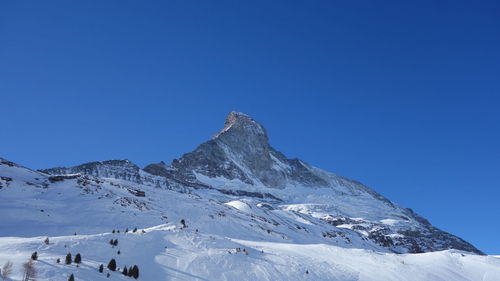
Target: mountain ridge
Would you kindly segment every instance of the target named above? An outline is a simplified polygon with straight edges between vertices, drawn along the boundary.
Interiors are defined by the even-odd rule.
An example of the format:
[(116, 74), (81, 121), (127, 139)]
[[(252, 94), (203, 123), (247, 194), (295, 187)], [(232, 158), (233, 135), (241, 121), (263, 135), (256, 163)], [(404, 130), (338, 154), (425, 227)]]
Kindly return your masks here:
[[(267, 132), (263, 126), (248, 115), (232, 112), (226, 119), (223, 129), (193, 150), (167, 164), (163, 161), (141, 167), (126, 159), (95, 161), (71, 167), (58, 167), (35, 171), (0, 157), (0, 263), (10, 259), (19, 264), (34, 251), (38, 251), (41, 260), (39, 280), (65, 280), (61, 274), (74, 273), (79, 280), (109, 280), (94, 268), (114, 257), (120, 265), (140, 264), (144, 280), (157, 280), (163, 276), (171, 280), (295, 280), (431, 280), (494, 280), (500, 273), (500, 260), (486, 255), (465, 240), (437, 228), (412, 210), (399, 205), (359, 182), (312, 166), (299, 159), (290, 159), (269, 145)], [(84, 258), (83, 267), (77, 268), (50, 264), (68, 250), (81, 252)], [(107, 243), (111, 239), (120, 239), (119, 254)], [(48, 235), (55, 244), (42, 242)], [(126, 230), (138, 228), (137, 234)], [(112, 278), (122, 278), (110, 271)], [(112, 230), (122, 230), (122, 235)]]
[[(201, 144), (191, 152), (183, 154), (180, 158), (174, 159), (169, 166), (163, 162), (147, 165), (142, 169), (128, 160), (110, 160), (87, 163), (73, 167), (44, 169), (39, 171), (52, 175), (79, 173), (96, 177), (111, 178), (129, 181), (139, 184), (147, 183), (159, 187), (185, 192), (202, 189), (213, 190), (226, 195), (272, 201), (276, 204), (304, 203), (319, 206), (319, 211), (301, 210), (297, 211), (313, 214), (325, 223), (335, 226), (348, 225), (355, 233), (394, 252), (424, 252), (454, 248), (482, 254), (482, 252), (462, 239), (436, 228), (426, 219), (407, 208), (399, 206), (377, 192), (359, 182), (316, 168), (299, 159), (290, 159), (269, 145), (269, 138), (265, 127), (246, 114), (232, 110), (228, 115), (221, 130), (213, 135), (211, 139)], [(385, 220), (396, 220), (395, 226), (379, 222)]]

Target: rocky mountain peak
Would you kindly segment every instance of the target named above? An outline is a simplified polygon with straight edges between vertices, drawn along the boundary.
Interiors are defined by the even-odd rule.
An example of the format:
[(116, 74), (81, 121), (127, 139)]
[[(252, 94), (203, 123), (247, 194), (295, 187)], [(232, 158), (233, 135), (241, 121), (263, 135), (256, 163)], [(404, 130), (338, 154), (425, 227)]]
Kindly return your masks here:
[(202, 144), (192, 152), (185, 154), (179, 159), (175, 159), (172, 163), (174, 170), (181, 171), (185, 175), (194, 175), (193, 172), (207, 176), (211, 178), (222, 177), (230, 180), (237, 179), (247, 184), (273, 188), (283, 188), (289, 183), (295, 183), (308, 186), (324, 186), (329, 185), (326, 181), (310, 171), (306, 164), (297, 160), (289, 159), (269, 145), (267, 132), (263, 126), (252, 118), (244, 113), (232, 111), (228, 115), (225, 121), (224, 128), (209, 141)]
[(227, 135), (237, 135), (240, 137), (245, 138), (249, 141), (253, 141), (257, 140), (261, 142), (267, 143), (268, 139), (267, 132), (263, 126), (248, 115), (240, 112), (235, 111), (231, 111), (226, 118), (223, 129), (213, 136), (212, 139), (216, 139), (223, 138)]

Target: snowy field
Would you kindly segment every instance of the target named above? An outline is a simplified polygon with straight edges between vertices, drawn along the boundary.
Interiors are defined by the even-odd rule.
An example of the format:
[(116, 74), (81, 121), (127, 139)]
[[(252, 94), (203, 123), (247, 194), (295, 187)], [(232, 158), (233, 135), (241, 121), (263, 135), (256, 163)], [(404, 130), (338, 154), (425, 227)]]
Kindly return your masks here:
[[(67, 280), (70, 274), (74, 273), (76, 280), (132, 280), (117, 271), (113, 272), (105, 268), (103, 273), (97, 272), (100, 264), (106, 266), (111, 258), (116, 259), (118, 267), (138, 265), (140, 269), (140, 280), (314, 280), (444, 280), (500, 280), (500, 258), (475, 255), (458, 251), (447, 251), (419, 254), (406, 254), (402, 255), (376, 252), (370, 250), (345, 248), (322, 244), (306, 244), (280, 243), (235, 239), (217, 235), (203, 234), (192, 229), (167, 224), (135, 232), (107, 233), (92, 235), (76, 235), (56, 237), (50, 237), (49, 246), (44, 243), (45, 237), (24, 238), (0, 237), (0, 265), (10, 259), (14, 264), (13, 280), (21, 280), (21, 264), (27, 260), (33, 252), (38, 251), (38, 260), (35, 264), (39, 274), (38, 280)], [(82, 262), (77, 268), (74, 263), (70, 265), (63, 264), (66, 253), (81, 254)], [(110, 239), (118, 239), (119, 243), (116, 247), (109, 244)], [(105, 276), (109, 271), (111, 275), (109, 279)], [(57, 258), (61, 259), (61, 264), (56, 263)]]
[[(72, 273), (76, 280), (132, 280), (120, 272), (121, 268), (137, 265), (139, 269), (139, 280), (155, 281), (166, 280), (212, 280), (216, 281), (251, 280), (342, 280), (447, 281), (451, 280), (484, 281), (500, 280), (500, 258), (492, 256), (484, 256), (457, 250), (449, 250), (416, 254), (395, 254), (393, 248), (384, 247), (368, 238), (368, 234), (358, 229), (366, 224), (396, 229), (402, 226), (419, 226), (415, 222), (401, 217), (400, 208), (377, 202), (364, 193), (349, 197), (346, 190), (306, 189), (297, 188), (288, 194), (291, 198), (287, 202), (229, 195), (210, 189), (194, 189), (186, 192), (113, 178), (101, 178), (79, 175), (53, 178), (3, 160), (0, 166), (0, 267), (10, 260), (13, 264), (13, 273), (7, 280), (22, 280), (22, 266), (36, 251), (39, 257), (34, 263), (38, 281), (66, 281)], [(327, 221), (331, 215), (349, 211), (352, 217), (340, 224), (332, 224)], [(81, 254), (82, 264), (64, 264), (67, 253)], [(211, 182), (213, 186), (228, 188), (243, 188), (240, 182), (227, 181), (219, 183)], [(111, 258), (116, 260), (118, 271), (111, 271), (106, 268)], [(364, 202), (381, 204), (368, 205), (369, 215), (363, 213)], [(285, 198), (287, 189), (274, 193)], [(109, 241), (117, 239), (118, 243), (114, 247)], [(102, 274), (97, 270), (102, 263), (104, 267)]]

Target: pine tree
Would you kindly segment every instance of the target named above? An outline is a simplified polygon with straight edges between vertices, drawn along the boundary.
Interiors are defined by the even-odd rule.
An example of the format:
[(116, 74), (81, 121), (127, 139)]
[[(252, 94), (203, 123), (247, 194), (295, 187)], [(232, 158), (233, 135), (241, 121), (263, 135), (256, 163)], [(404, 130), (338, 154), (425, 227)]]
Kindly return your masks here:
[(114, 242), (114, 244), (112, 245), (117, 246), (118, 244), (118, 239), (115, 239)]
[(109, 242), (110, 245), (114, 245), (114, 241), (112, 238)]
[(128, 228), (126, 228), (125, 233), (128, 233)]
[(69, 281), (75, 281), (74, 274), (71, 274), (68, 280)]
[(134, 233), (137, 232), (137, 228), (136, 226), (133, 230)]
[(128, 271), (126, 266), (124, 266), (122, 273), (123, 275), (127, 276), (128, 275)]
[(109, 263), (108, 264), (107, 268), (111, 270), (111, 271), (115, 271), (116, 269), (116, 263), (115, 259), (111, 259)]
[(119, 251), (118, 249), (117, 254), (120, 255), (121, 253), (120, 249)]
[(134, 265), (132, 271), (133, 269), (133, 276), (136, 280), (139, 276), (139, 269), (137, 265)]
[(71, 253), (68, 253), (66, 256), (65, 260), (66, 264), (71, 264), (72, 262), (72, 257)]
[(49, 238), (47, 237), (44, 241), (45, 244), (48, 245), (49, 245)]
[(180, 223), (181, 223), (183, 228), (186, 228), (186, 226), (187, 228), (186, 223), (184, 219), (181, 219)]
[(101, 273), (103, 272), (103, 265), (102, 263), (99, 267), (98, 271)]
[(112, 231), (112, 233), (115, 233), (116, 232), (114, 228)]
[(58, 263), (59, 265), (60, 261), (60, 259), (59, 257), (56, 261), (56, 263)]
[(33, 260), (37, 260), (38, 256), (37, 252), (36, 251), (32, 253), (31, 258)]
[(80, 253), (77, 253), (77, 254), (74, 259), (74, 262), (77, 264), (81, 263), (81, 257)]

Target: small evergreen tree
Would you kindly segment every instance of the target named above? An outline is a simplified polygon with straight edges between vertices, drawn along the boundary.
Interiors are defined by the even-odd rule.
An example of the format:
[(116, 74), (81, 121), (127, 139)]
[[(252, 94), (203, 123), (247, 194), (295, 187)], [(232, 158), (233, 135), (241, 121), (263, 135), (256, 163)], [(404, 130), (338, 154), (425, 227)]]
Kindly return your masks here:
[(58, 263), (59, 265), (60, 261), (60, 259), (59, 257), (56, 261), (56, 263)]
[(68, 280), (69, 281), (75, 281), (74, 274), (71, 274)]
[(125, 233), (128, 233), (128, 228), (126, 228)]
[(115, 233), (116, 232), (114, 228), (112, 231), (112, 233)]
[(134, 265), (132, 271), (133, 269), (133, 277), (136, 279), (138, 279), (139, 275), (139, 269), (137, 265)]
[(122, 273), (123, 275), (127, 276), (128, 275), (128, 271), (126, 266), (124, 266)]
[(133, 267), (130, 267), (128, 271), (128, 277), (133, 277)]
[(49, 245), (49, 238), (47, 237), (44, 241), (45, 244), (48, 245)]
[(180, 223), (181, 223), (183, 228), (186, 228), (186, 226), (187, 228), (186, 223), (184, 219), (181, 219)]
[(111, 259), (109, 263), (108, 264), (107, 268), (111, 270), (112, 271), (116, 271), (116, 263), (115, 259)]
[(136, 226), (133, 230), (134, 233), (137, 232), (137, 228)]
[(74, 259), (74, 262), (77, 264), (81, 263), (81, 257), (80, 253), (77, 253), (77, 254)]
[(107, 276), (108, 279), (110, 277), (110, 273), (107, 273), (106, 277)]
[(65, 260), (66, 264), (71, 264), (72, 262), (72, 257), (71, 253), (68, 253), (66, 256)]
[(118, 244), (118, 239), (115, 239), (114, 242), (114, 244), (112, 245), (117, 246)]
[(103, 265), (102, 263), (99, 267), (98, 271), (101, 273), (103, 272)]
[(117, 254), (120, 255), (121, 253), (120, 249), (119, 251), (118, 249)]
[(37, 252), (36, 251), (32, 253), (31, 258), (33, 260), (37, 260), (38, 256)]

